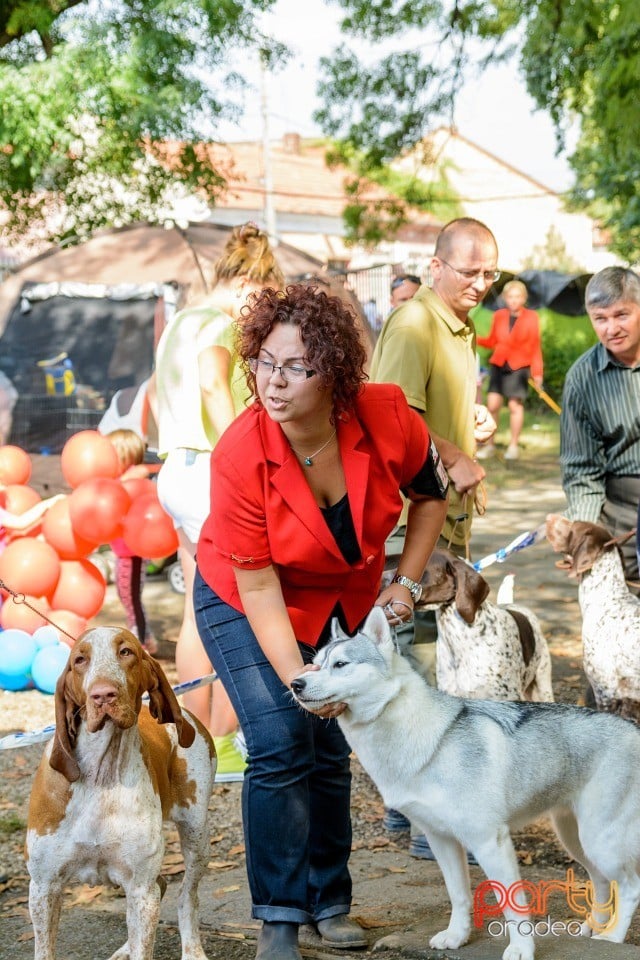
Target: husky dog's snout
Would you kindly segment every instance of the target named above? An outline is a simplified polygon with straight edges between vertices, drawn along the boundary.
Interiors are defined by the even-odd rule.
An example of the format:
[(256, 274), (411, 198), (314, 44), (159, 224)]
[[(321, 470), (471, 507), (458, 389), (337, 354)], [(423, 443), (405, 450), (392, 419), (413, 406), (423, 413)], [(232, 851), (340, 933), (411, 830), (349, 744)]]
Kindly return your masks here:
[(304, 690), (306, 686), (306, 680), (302, 678), (297, 678), (292, 681), (291, 685), (291, 689), (295, 695), (299, 696)]

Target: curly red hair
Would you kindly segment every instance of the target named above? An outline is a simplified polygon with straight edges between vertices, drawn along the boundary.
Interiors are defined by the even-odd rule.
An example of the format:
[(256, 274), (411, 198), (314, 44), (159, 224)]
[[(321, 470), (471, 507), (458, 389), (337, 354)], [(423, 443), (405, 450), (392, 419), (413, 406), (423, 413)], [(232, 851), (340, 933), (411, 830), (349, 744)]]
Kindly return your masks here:
[(367, 376), (364, 369), (366, 354), (352, 309), (338, 297), (329, 295), (311, 284), (292, 284), (281, 290), (268, 288), (251, 295), (242, 310), (237, 349), (252, 392), (257, 397), (255, 375), (249, 370), (248, 361), (258, 356), (264, 341), (276, 324), (291, 324), (299, 327), (302, 341), (305, 347), (305, 361), (316, 373), (322, 384), (332, 388), (334, 419), (351, 410)]

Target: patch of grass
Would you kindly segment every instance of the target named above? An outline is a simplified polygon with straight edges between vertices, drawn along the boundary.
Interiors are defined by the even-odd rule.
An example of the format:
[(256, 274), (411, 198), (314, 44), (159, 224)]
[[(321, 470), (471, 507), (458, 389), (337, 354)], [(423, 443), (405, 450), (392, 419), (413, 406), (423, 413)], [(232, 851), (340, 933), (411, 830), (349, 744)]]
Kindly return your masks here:
[(26, 824), (16, 813), (10, 813), (5, 815), (0, 816), (0, 835), (8, 836), (25, 830)]

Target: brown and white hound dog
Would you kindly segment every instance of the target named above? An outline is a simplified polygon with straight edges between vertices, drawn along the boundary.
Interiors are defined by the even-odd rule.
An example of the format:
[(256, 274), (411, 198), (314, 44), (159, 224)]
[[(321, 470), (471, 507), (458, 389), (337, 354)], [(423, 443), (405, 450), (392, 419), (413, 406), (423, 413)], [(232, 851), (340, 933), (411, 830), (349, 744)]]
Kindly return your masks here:
[[(215, 749), (210, 735), (194, 717), (183, 714), (160, 664), (147, 654), (129, 630), (99, 626), (84, 633), (74, 645), (55, 692), (56, 729), (35, 776), (29, 804), (26, 855), (30, 877), (29, 906), (35, 937), (35, 960), (53, 960), (64, 888), (73, 880), (94, 885), (104, 883), (120, 885), (126, 893), (128, 942), (113, 954), (112, 960), (151, 960), (165, 881), (159, 876), (164, 853), (163, 819), (173, 819), (180, 834), (185, 870), (177, 907), (183, 960), (207, 960), (199, 938), (197, 887), (210, 858), (207, 814), (216, 768)], [(142, 704), (143, 693), (149, 693), (149, 707)]]
[(436, 674), (438, 688), (452, 695), (475, 699), (553, 701), (550, 654), (537, 617), (527, 608), (514, 604), (496, 605), (487, 599), (490, 589), (485, 579), (470, 565), (447, 550), (435, 550), (422, 577), (422, 595), (416, 609), (435, 608), (438, 634)]
[(593, 689), (598, 709), (617, 713), (640, 724), (640, 599), (630, 592), (626, 583), (623, 565), (618, 545), (622, 541), (614, 539), (605, 527), (587, 521), (571, 521), (559, 515), (548, 515), (546, 526), (546, 536), (555, 551), (564, 555), (556, 565), (579, 581), (578, 596), (582, 619), (583, 669)]

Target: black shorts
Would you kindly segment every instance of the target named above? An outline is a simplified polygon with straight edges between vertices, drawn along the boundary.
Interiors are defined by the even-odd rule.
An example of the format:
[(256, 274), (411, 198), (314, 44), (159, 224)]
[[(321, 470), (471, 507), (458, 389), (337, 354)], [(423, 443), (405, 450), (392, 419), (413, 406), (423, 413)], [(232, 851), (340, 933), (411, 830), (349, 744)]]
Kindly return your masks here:
[(488, 392), (499, 394), (508, 399), (517, 399), (523, 401), (528, 397), (528, 381), (530, 377), (530, 367), (526, 367), (516, 370), (512, 370), (509, 365), (499, 366), (489, 363), (490, 374)]

